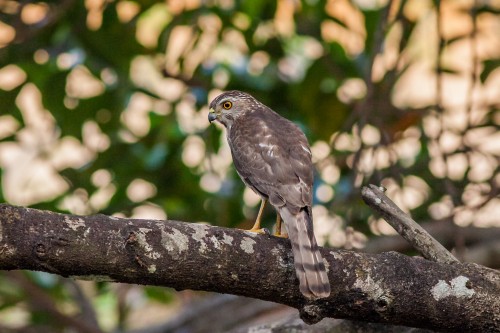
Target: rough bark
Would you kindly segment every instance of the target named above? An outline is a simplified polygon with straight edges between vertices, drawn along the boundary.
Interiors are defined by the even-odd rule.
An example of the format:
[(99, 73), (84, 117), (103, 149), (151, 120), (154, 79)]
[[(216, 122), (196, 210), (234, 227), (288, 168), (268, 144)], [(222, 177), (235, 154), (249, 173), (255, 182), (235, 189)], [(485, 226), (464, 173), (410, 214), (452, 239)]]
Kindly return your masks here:
[(238, 230), (174, 221), (120, 219), (102, 215), (82, 217), (0, 204), (0, 270), (25, 269), (42, 271), (80, 279), (101, 280), (172, 287), (178, 290), (187, 289), (211, 291), (246, 296), (280, 303), (299, 309), (302, 319), (312, 324), (324, 317), (332, 317), (426, 328), (443, 331), (500, 332), (500, 275), (495, 271), (478, 265), (457, 263), (451, 264), (433, 262), (417, 257), (409, 257), (396, 253), (368, 254), (321, 248), (327, 266), (332, 292), (329, 298), (308, 302), (300, 295), (289, 240), (266, 235), (259, 235)]
[(362, 188), (362, 197), (366, 204), (382, 215), (385, 220), (406, 240), (418, 251), (422, 254), (424, 258), (437, 262), (452, 264), (460, 262), (423, 228), (404, 212), (391, 200), (384, 194), (385, 189), (374, 185), (370, 185)]

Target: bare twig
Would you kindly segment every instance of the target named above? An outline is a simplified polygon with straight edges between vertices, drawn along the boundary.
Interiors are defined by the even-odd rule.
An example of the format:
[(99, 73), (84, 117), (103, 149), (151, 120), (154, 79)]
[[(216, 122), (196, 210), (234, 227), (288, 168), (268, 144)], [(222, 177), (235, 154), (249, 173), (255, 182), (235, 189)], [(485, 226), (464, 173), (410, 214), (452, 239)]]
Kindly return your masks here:
[(444, 151), (441, 146), (441, 139), (446, 131), (445, 116), (444, 118), (445, 109), (443, 101), (444, 96), (443, 92), (444, 82), (444, 69), (443, 64), (444, 52), (446, 41), (443, 35), (442, 9), (441, 4), (441, 0), (434, 0), (436, 11), (436, 32), (438, 40), (438, 47), (436, 57), (436, 103), (435, 107), (437, 112), (437, 117), (440, 123), (439, 130), (436, 137), (432, 139), (437, 148), (437, 155), (431, 158), (437, 158), (442, 159), (444, 171), (444, 176), (442, 180), (444, 187), (452, 200), (454, 207), (457, 207), (462, 205), (461, 197), (455, 185), (451, 180), (449, 176), (449, 153)]
[(262, 301), (257, 299), (242, 297), (231, 295), (223, 295), (213, 294), (201, 300), (197, 299), (187, 304), (174, 319), (158, 325), (142, 329), (122, 331), (125, 333), (152, 333), (179, 332), (202, 333), (207, 332), (207, 327), (212, 332), (224, 332), (245, 326), (249, 326), (257, 317), (261, 316), (272, 317), (274, 313), (282, 316), (284, 314), (289, 315), (293, 313), (293, 309), (276, 303)]
[(103, 333), (100, 329), (92, 324), (70, 315), (65, 314), (60, 311), (52, 298), (42, 289), (36, 285), (20, 272), (10, 272), (8, 276), (22, 287), (25, 292), (31, 296), (29, 300), (33, 306), (48, 313), (60, 323), (74, 329), (79, 332), (86, 333)]
[[(432, 221), (419, 224), (440, 243), (448, 249), (452, 249), (456, 243), (457, 233), (464, 241), (465, 250), (461, 261), (472, 262), (493, 268), (500, 268), (500, 227), (484, 228), (470, 226), (466, 227), (457, 227), (451, 219), (440, 221)], [(403, 253), (413, 250), (412, 246), (399, 235), (388, 235), (371, 238), (362, 250), (369, 253), (378, 253), (390, 251), (397, 251)]]
[(80, 286), (76, 281), (70, 279), (66, 279), (65, 282), (70, 288), (69, 289), (72, 294), (73, 298), (79, 306), (81, 311), (81, 320), (85, 322), (89, 327), (92, 327), (99, 331), (99, 326), (96, 313), (92, 304)]
[(418, 224), (405, 213), (392, 201), (386, 196), (380, 188), (374, 185), (370, 185), (362, 188), (362, 197), (366, 204), (382, 215), (387, 222), (402, 236), (419, 252), (427, 259), (437, 262), (451, 264), (459, 262), (458, 260)]

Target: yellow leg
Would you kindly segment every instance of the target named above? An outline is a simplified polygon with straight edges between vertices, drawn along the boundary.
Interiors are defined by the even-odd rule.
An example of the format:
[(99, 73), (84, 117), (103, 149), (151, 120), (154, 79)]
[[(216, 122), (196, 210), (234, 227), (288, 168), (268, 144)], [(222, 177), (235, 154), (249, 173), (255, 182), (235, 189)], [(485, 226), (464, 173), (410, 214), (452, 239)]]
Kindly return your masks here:
[(266, 233), (262, 227), (261, 229), (261, 222), (263, 211), (267, 202), (267, 200), (266, 199), (262, 199), (259, 211), (253, 227), (249, 230), (248, 231), (257, 233), (261, 234), (265, 234)]
[(288, 238), (288, 235), (285, 233), (282, 234), (281, 232), (282, 224), (282, 219), (279, 213), (280, 212), (277, 212), (276, 225), (276, 230), (274, 234), (274, 236), (285, 238)]

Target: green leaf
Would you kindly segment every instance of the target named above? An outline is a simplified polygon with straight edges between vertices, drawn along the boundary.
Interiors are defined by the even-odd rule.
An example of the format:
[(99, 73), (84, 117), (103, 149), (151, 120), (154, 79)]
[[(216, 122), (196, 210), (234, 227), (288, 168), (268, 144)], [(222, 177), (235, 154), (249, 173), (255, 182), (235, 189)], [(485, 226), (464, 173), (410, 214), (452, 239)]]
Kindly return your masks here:
[(488, 59), (490, 60), (485, 60), (483, 63), (483, 69), (481, 72), (480, 77), (481, 83), (485, 83), (491, 73), (500, 68), (500, 59)]

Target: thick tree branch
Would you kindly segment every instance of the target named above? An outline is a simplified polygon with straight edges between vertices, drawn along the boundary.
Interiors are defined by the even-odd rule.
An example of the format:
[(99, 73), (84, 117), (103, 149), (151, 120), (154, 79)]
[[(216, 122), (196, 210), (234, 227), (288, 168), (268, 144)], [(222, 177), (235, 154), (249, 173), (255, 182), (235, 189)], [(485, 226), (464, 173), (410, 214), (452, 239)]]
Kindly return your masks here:
[(5, 205), (0, 205), (0, 269), (8, 270), (21, 269), (38, 270), (74, 278), (166, 286), (179, 290), (190, 289), (236, 294), (284, 304), (300, 310), (301, 318), (310, 323), (319, 321), (323, 316), (428, 328), (444, 331), (464, 331), (487, 332), (500, 330), (500, 276), (497, 272), (478, 265), (456, 263), (451, 265), (429, 261), (422, 258), (412, 258), (397, 253), (367, 254), (321, 248), (327, 267), (332, 289), (331, 297), (313, 302), (306, 301), (299, 292), (289, 240), (250, 233), (239, 230), (173, 221), (119, 219), (102, 215), (84, 217)]
[(395, 203), (386, 196), (380, 188), (374, 185), (370, 185), (362, 188), (362, 197), (366, 204), (376, 211), (381, 214), (386, 221), (404, 238), (418, 251), (422, 254), (424, 258), (437, 262), (451, 264), (460, 262), (424, 229), (399, 208)]

